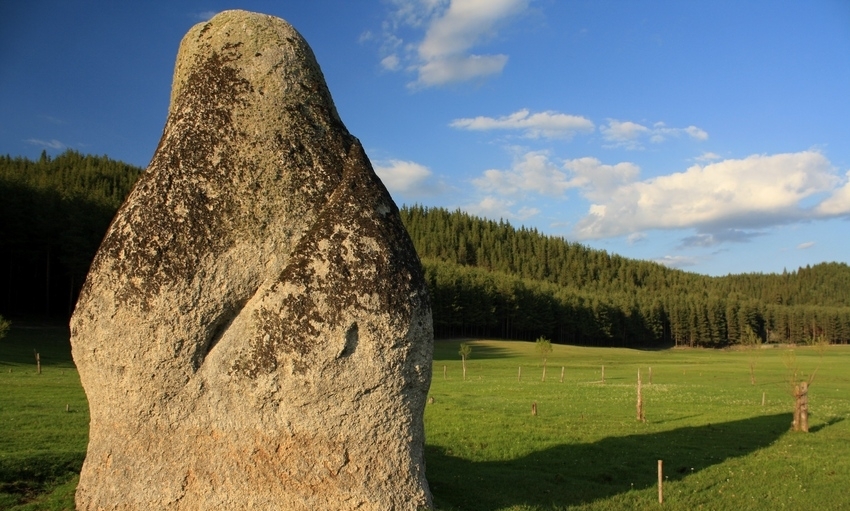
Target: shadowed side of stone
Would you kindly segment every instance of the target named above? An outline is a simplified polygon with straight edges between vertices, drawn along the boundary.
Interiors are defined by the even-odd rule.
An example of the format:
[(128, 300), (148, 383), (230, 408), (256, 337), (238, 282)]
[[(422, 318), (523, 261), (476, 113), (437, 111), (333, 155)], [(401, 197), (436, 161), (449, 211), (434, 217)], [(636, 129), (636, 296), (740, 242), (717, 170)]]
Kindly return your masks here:
[(91, 408), (90, 442), (77, 493), (77, 509), (418, 509), (431, 503), (424, 471), (422, 414), (430, 381), (433, 338), (430, 305), (421, 266), (395, 206), (360, 145), (341, 123), (311, 49), (296, 31), (281, 19), (242, 11), (226, 11), (190, 30), (179, 48), (168, 120), (153, 160), (115, 218), (94, 261), (71, 322), (73, 353)]

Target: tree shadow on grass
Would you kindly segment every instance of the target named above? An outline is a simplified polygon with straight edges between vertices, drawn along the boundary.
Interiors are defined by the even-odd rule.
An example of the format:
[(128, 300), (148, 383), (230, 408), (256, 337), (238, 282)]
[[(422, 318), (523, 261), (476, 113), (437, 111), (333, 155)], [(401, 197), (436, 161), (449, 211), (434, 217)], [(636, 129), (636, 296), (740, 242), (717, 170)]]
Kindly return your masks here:
[(776, 414), (717, 424), (681, 428), (664, 432), (608, 438), (589, 444), (563, 444), (513, 460), (474, 462), (452, 456), (451, 452), (441, 447), (426, 446), (427, 474), (438, 510), (491, 510), (516, 506), (528, 506), (545, 508), (572, 506), (610, 497), (625, 492), (653, 487), (657, 484), (657, 460), (663, 460), (665, 480), (675, 481), (728, 459), (746, 455), (770, 445), (789, 429), (792, 414)]
[(0, 504), (9, 506), (23, 504), (29, 502), (58, 485), (66, 482), (79, 475), (85, 456), (85, 451), (54, 452), (53, 453), (43, 452), (16, 454), (0, 458)]
[(821, 424), (811, 427), (809, 430), (810, 433), (815, 433), (826, 427), (845, 421), (845, 417), (832, 417)]
[(434, 346), (434, 362), (451, 361), (460, 361), (460, 357), (458, 353), (460, 343), (467, 342), (472, 346), (472, 352), (468, 360), (479, 359), (494, 359), (510, 357), (515, 355), (510, 350), (496, 346), (475, 342), (477, 339), (453, 339), (451, 340), (436, 340)]

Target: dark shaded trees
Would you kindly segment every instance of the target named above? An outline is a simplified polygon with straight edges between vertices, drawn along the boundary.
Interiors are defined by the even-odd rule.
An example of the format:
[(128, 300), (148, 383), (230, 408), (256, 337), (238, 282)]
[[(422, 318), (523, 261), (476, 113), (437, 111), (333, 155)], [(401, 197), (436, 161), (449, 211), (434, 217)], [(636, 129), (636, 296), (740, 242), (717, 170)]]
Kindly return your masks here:
[(73, 151), (67, 151), (52, 159), (44, 153), (38, 161), (0, 155), (0, 282), (0, 311), (12, 315), (69, 316), (94, 255), (113, 216), (131, 188), (142, 169), (104, 157), (85, 156)]

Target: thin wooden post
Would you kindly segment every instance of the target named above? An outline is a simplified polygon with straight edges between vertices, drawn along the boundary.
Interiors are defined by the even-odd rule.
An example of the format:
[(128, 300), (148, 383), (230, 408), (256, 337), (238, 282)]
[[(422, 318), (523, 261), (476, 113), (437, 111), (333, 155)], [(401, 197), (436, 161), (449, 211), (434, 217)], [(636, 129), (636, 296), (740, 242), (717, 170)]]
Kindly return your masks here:
[(532, 416), (537, 416), (537, 403), (533, 401), (531, 409)]
[(40, 354), (37, 352), (35, 352), (35, 357), (37, 365), (37, 374), (41, 374), (42, 373), (41, 369), (40, 358)]
[(601, 379), (602, 383), (605, 383), (605, 370), (604, 365), (602, 365), (601, 376), (602, 377)]
[(659, 504), (663, 504), (663, 460), (658, 460), (658, 498)]
[(648, 385), (651, 385), (652, 383), (652, 369), (650, 366), (648, 369)]
[(645, 422), (645, 417), (643, 408), (642, 395), (642, 389), (641, 382), (640, 369), (638, 369), (637, 384), (637, 397), (636, 412), (637, 420), (641, 422)]
[(65, 409), (66, 413), (70, 412), (70, 408), (69, 404), (66, 404), (66, 408)]
[(762, 406), (765, 406), (765, 393), (763, 390), (762, 402)]
[(446, 365), (444, 365), (443, 368), (443, 376), (445, 381), (447, 377), (447, 374), (446, 376), (447, 370)]
[(562, 366), (560, 379), (560, 383), (563, 383), (564, 375), (565, 371), (565, 367), (563, 366)]
[(518, 367), (518, 372), (517, 381), (520, 382), (521, 380), (521, 366)]

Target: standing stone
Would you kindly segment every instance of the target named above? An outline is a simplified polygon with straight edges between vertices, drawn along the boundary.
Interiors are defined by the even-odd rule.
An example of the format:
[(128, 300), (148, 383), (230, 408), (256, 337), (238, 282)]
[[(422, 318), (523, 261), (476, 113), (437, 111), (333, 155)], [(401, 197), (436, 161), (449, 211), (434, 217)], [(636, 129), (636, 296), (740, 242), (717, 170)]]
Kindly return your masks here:
[(424, 470), (423, 412), (430, 380), (433, 339), (430, 305), (421, 265), (390, 196), (374, 172), (358, 140), (348, 133), (337, 113), (315, 57), (302, 37), (282, 19), (240, 11), (226, 11), (191, 29), (180, 44), (167, 123), (155, 155), (111, 225), (95, 259), (71, 321), (73, 354), (91, 408), (90, 441), (76, 496), (79, 510), (416, 509), (432, 505)]

